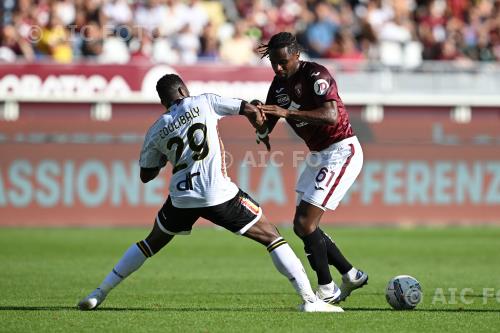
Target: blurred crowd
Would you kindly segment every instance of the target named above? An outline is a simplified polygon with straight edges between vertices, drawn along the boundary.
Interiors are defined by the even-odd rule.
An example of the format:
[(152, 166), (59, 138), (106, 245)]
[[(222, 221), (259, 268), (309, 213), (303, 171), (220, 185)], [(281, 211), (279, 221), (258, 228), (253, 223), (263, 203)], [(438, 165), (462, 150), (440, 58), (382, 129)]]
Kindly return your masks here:
[(308, 0), (237, 0), (233, 1), (165, 0), (4, 0), (1, 12), (0, 61), (52, 61), (60, 63), (69, 63), (77, 61), (95, 61), (99, 63), (127, 63), (133, 61), (174, 64), (190, 64), (202, 61), (220, 61), (233, 64), (254, 64), (262, 61), (256, 51), (259, 44), (267, 41), (275, 32), (288, 31), (296, 34), (306, 57), (338, 59), (355, 62), (366, 61), (378, 61), (390, 66), (416, 67), (424, 60), (500, 61), (500, 0), (332, 0), (328, 1)]

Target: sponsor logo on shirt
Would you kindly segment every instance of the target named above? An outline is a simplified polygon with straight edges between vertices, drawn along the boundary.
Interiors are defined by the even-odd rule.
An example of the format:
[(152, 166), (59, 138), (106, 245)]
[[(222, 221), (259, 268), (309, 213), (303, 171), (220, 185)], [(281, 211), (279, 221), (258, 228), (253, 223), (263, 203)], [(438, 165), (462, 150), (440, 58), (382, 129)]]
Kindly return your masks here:
[(324, 95), (327, 91), (329, 87), (329, 83), (324, 79), (319, 79), (315, 81), (314, 86), (314, 90), (317, 95)]
[(195, 172), (197, 173), (186, 173), (186, 176), (184, 180), (178, 182), (176, 186), (177, 190), (182, 191), (194, 190), (193, 185), (192, 179), (196, 176), (200, 176), (200, 172)]
[(290, 102), (290, 97), (286, 94), (280, 94), (276, 96), (276, 100), (278, 105), (281, 106), (285, 106), (289, 104)]
[(242, 197), (240, 197), (239, 200), (241, 204), (255, 215), (258, 215), (259, 213), (259, 206), (255, 205), (253, 202), (246, 198)]

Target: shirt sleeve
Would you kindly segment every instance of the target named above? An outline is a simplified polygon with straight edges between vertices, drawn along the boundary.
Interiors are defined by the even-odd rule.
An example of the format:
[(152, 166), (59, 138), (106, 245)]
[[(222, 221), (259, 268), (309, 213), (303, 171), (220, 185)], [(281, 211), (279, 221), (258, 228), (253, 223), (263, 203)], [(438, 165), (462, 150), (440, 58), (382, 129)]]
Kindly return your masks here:
[(225, 98), (215, 94), (205, 94), (206, 97), (211, 109), (212, 109), (219, 118), (229, 115), (238, 115), (242, 107), (243, 100), (239, 99), (231, 98)]
[(317, 66), (318, 71), (310, 76), (312, 82), (313, 88), (313, 93), (314, 99), (318, 105), (322, 104), (325, 102), (333, 100), (338, 100), (338, 92), (337, 85), (335, 81), (327, 69), (322, 66)]
[(161, 168), (165, 166), (167, 162), (167, 157), (156, 148), (155, 141), (148, 137), (145, 140), (142, 148), (140, 154), (139, 164), (141, 168), (156, 168), (160, 167)]

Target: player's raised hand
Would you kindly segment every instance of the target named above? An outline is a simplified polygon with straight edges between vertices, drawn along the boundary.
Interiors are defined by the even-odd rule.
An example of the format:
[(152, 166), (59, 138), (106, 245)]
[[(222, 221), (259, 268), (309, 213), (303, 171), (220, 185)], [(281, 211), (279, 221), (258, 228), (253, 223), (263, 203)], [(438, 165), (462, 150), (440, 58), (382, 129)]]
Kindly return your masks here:
[(252, 103), (245, 103), (243, 112), (241, 113), (245, 115), (252, 125), (256, 129), (264, 127), (264, 124), (266, 120), (265, 114), (256, 106)]
[[(265, 105), (259, 100), (255, 99), (250, 102), (250, 104), (251, 104), (258, 107), (262, 105)], [(261, 117), (265, 120), (267, 120), (265, 113), (259, 108), (258, 108), (260, 113), (261, 113)]]
[(264, 127), (265, 121), (266, 121), (265, 114), (259, 110), (257, 110), (251, 117), (251, 121), (255, 129)]

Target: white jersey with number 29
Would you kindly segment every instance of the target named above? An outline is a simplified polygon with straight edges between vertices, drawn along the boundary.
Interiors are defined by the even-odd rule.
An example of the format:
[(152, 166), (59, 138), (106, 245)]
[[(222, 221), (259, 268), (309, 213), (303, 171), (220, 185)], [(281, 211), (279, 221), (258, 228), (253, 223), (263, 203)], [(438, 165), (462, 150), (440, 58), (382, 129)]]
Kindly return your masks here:
[(218, 133), (217, 126), (218, 120), (227, 115), (238, 115), (242, 104), (241, 99), (224, 98), (214, 94), (203, 94), (182, 99), (172, 106), (151, 126), (146, 135), (140, 156), (140, 167), (145, 168), (164, 167), (169, 160), (173, 167), (169, 189), (172, 202), (175, 207), (184, 208), (206, 207), (220, 204), (233, 198), (238, 193), (238, 187), (227, 177), (224, 158), (224, 149)]

